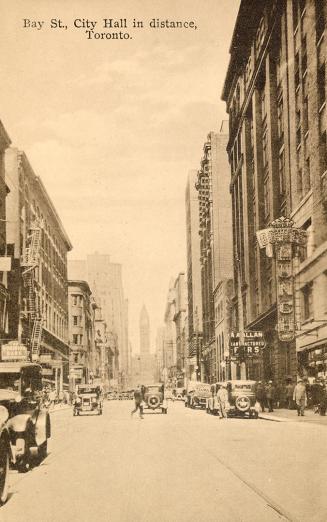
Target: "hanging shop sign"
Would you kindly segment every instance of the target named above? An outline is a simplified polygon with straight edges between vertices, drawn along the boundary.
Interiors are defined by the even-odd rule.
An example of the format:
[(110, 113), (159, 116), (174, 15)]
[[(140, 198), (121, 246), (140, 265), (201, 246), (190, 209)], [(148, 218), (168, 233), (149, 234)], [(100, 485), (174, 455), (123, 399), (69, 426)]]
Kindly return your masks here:
[[(295, 336), (295, 317), (294, 292), (293, 259), (298, 246), (306, 246), (307, 236), (307, 231), (298, 228), (294, 228), (292, 219), (281, 217), (272, 222), (269, 228), (261, 230), (256, 233), (258, 243), (260, 248), (266, 248), (266, 253), (268, 257), (274, 257), (276, 265), (277, 305), (277, 326), (278, 336), (281, 341), (289, 342), (293, 340)], [(269, 244), (272, 247), (268, 248)]]
[(12, 341), (3, 345), (1, 349), (1, 360), (4, 361), (19, 361), (17, 360), (28, 361), (28, 354), (27, 347), (17, 341)]

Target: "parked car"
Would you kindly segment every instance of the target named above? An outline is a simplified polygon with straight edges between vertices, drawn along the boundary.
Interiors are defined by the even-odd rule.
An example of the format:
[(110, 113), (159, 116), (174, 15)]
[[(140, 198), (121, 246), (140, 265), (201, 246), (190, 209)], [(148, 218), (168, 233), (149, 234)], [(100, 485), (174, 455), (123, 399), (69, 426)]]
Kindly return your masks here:
[(228, 416), (239, 416), (253, 418), (258, 418), (259, 410), (260, 406), (256, 400), (256, 381), (248, 380), (231, 380), (227, 382), (228, 399), (229, 401)]
[(185, 388), (176, 388), (175, 391), (175, 399), (180, 401), (184, 400), (185, 394), (186, 393)]
[(42, 369), (40, 365), (28, 362), (0, 362), (0, 404), (8, 413), (8, 418), (6, 425), (9, 435), (12, 451), (11, 462), (20, 472), (26, 472), (34, 464), (40, 463), (47, 454), (47, 444), (51, 434), (50, 417), (47, 409), (43, 406), (42, 393)]
[(4, 406), (0, 406), (0, 506), (4, 504), (8, 498), (9, 488), (9, 467), (12, 460), (12, 456), (9, 431), (6, 425), (6, 422), (8, 418), (8, 410)]
[(185, 406), (192, 408), (206, 408), (207, 400), (211, 395), (211, 385), (207, 383), (203, 383), (198, 381), (190, 381), (187, 387), (187, 391), (185, 401)]
[(143, 399), (144, 403), (143, 409), (160, 410), (163, 414), (167, 414), (168, 406), (167, 400), (165, 397), (164, 388), (164, 384), (155, 384), (149, 385), (144, 387), (144, 395)]
[(86, 412), (95, 412), (99, 415), (102, 415), (103, 404), (102, 397), (102, 392), (100, 386), (96, 385), (88, 384), (81, 385), (77, 385), (76, 388), (75, 397), (73, 403), (73, 416), (79, 415)]

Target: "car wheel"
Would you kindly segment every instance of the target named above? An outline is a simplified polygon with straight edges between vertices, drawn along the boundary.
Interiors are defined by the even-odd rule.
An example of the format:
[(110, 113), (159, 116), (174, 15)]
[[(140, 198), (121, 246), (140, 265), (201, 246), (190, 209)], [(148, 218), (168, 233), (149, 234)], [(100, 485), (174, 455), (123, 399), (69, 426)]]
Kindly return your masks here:
[(8, 498), (9, 486), (9, 462), (10, 458), (9, 449), (3, 439), (0, 443), (0, 505), (4, 504)]

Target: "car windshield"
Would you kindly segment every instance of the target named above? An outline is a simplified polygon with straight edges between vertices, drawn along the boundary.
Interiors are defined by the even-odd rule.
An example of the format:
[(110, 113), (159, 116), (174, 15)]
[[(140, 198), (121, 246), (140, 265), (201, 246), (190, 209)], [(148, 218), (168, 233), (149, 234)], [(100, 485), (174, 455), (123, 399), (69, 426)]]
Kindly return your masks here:
[(20, 375), (19, 373), (0, 373), (0, 389), (5, 389), (13, 391), (19, 391)]
[(159, 386), (148, 386), (146, 390), (148, 391), (146, 392), (161, 392), (162, 390), (163, 389)]
[(249, 384), (239, 384), (234, 386), (234, 388), (237, 390), (251, 390), (252, 386)]

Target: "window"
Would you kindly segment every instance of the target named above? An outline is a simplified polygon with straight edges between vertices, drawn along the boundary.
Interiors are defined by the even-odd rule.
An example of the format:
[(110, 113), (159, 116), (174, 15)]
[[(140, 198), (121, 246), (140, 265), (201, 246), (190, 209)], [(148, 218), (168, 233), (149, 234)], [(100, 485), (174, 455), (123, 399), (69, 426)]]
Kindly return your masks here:
[(309, 127), (308, 110), (308, 96), (306, 96), (303, 100), (303, 131), (305, 136), (308, 131)]
[(308, 284), (302, 289), (303, 303), (302, 312), (303, 320), (305, 321), (313, 317), (313, 289), (312, 284)]
[(294, 70), (295, 89), (299, 89), (298, 88), (300, 85), (300, 64), (299, 53), (298, 51), (295, 55)]
[(78, 342), (78, 336), (77, 334), (73, 334), (73, 344), (76, 344), (77, 346)]
[(320, 136), (320, 155), (321, 171), (321, 175), (322, 175), (326, 172), (327, 168), (327, 148), (326, 135), (326, 131), (324, 131)]
[(279, 185), (280, 195), (284, 195), (286, 191), (286, 185), (285, 166), (285, 153), (284, 149), (281, 151), (279, 155)]
[(283, 140), (284, 132), (284, 123), (283, 116), (284, 118), (283, 109), (283, 99), (282, 96), (278, 102), (277, 109), (277, 117), (278, 133), (278, 137), (280, 141)]
[(326, 88), (325, 67), (325, 63), (323, 63), (318, 69), (318, 79), (317, 77), (318, 83), (318, 105), (319, 111), (325, 102), (326, 96)]
[(80, 337), (80, 345), (84, 344), (83, 343), (83, 336), (81, 333), (79, 337)]
[(265, 130), (262, 137), (262, 150), (263, 166), (266, 167), (267, 167), (268, 163), (268, 143), (267, 130)]
[(73, 305), (76, 306), (77, 304), (77, 296), (73, 296)]
[(73, 325), (76, 326), (78, 325), (78, 316), (73, 316)]
[(264, 213), (265, 219), (268, 219), (269, 218), (270, 210), (270, 199), (269, 180), (269, 175), (264, 181), (264, 188), (263, 186), (264, 192)]
[(301, 62), (302, 68), (302, 76), (306, 73), (307, 69), (307, 45), (306, 38), (305, 35), (302, 39), (301, 45), (302, 63)]
[(325, 7), (325, 0), (315, 0), (316, 22), (316, 41), (319, 42), (324, 32), (325, 26), (325, 15), (324, 11)]

